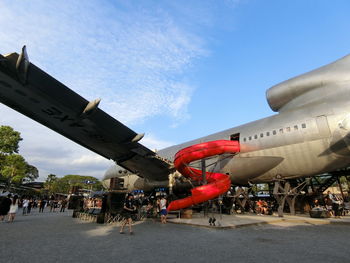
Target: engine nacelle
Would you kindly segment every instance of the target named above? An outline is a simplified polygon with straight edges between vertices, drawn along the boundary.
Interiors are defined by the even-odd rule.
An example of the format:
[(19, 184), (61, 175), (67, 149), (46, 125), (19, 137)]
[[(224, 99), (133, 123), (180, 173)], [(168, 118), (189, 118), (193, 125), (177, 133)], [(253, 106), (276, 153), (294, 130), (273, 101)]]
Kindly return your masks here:
[(121, 177), (132, 174), (127, 170), (117, 165), (113, 165), (106, 171), (104, 175), (103, 180), (109, 179), (117, 177)]

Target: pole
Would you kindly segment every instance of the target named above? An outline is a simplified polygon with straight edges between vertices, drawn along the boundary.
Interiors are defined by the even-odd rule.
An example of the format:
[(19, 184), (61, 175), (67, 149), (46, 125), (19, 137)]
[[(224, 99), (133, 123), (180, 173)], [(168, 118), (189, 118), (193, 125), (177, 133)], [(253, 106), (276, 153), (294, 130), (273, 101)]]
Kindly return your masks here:
[(204, 157), (202, 160), (201, 158), (201, 164), (202, 176), (203, 184), (207, 184), (206, 173), (206, 161)]
[[(202, 160), (201, 158), (201, 162), (202, 178), (204, 186), (206, 183), (207, 185), (206, 174), (206, 161), (204, 157)], [(208, 215), (208, 202), (209, 201), (205, 202), (204, 207), (204, 215), (205, 217), (207, 213)]]
[(338, 184), (341, 194), (343, 200), (344, 202), (344, 195), (343, 191), (339, 177), (338, 175), (337, 180)]

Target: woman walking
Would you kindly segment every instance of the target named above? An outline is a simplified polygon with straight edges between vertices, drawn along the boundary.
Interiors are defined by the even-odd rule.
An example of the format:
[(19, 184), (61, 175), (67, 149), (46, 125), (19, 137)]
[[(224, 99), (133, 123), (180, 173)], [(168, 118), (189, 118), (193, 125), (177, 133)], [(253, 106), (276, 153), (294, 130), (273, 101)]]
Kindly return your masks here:
[(125, 201), (123, 209), (123, 216), (125, 217), (123, 222), (122, 222), (120, 230), (120, 234), (124, 234), (123, 230), (126, 224), (130, 225), (129, 226), (129, 232), (131, 236), (133, 234), (132, 227), (132, 214), (134, 214), (136, 210), (136, 207), (134, 203), (133, 196), (132, 194), (128, 194), (127, 198)]
[(161, 223), (166, 224), (167, 210), (167, 201), (164, 195), (161, 198), (159, 206), (160, 206), (161, 219)]
[(16, 213), (18, 209), (18, 196), (16, 195), (11, 199), (12, 201), (10, 208), (8, 219), (8, 222), (13, 222), (15, 218)]

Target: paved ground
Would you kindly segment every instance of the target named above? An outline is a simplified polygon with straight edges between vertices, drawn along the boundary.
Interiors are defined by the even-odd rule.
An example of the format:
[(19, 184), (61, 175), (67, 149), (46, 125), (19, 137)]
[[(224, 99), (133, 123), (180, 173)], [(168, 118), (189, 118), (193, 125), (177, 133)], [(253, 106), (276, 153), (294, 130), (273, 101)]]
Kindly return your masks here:
[(229, 215), (221, 214), (223, 215), (215, 214), (217, 215), (210, 214), (206, 216), (202, 214), (194, 214), (193, 219), (177, 218), (176, 219), (176, 215), (170, 215), (174, 218), (169, 220), (171, 223), (185, 224), (202, 227), (210, 227), (208, 218), (214, 216), (216, 220), (215, 227), (212, 226), (211, 228), (236, 228), (253, 226), (269, 224), (272, 225), (287, 224), (285, 223), (300, 224), (318, 225), (329, 224), (337, 224), (350, 225), (350, 216), (345, 216), (340, 219), (333, 218), (311, 218), (308, 214), (292, 216), (287, 214), (282, 217), (280, 217), (276, 214), (269, 216), (261, 215), (263, 216), (258, 216), (255, 214), (244, 213), (246, 214), (239, 214)]
[(0, 262), (102, 262), (266, 262), (350, 262), (350, 255), (348, 251), (350, 236), (350, 228), (348, 224), (338, 225), (328, 224), (324, 225), (312, 224), (302, 221), (282, 221), (264, 225), (252, 225), (248, 227), (228, 229), (198, 227), (181, 224), (168, 224), (164, 225), (150, 221), (140, 223), (134, 226), (135, 235), (120, 235), (117, 226), (98, 225), (71, 218), (71, 212), (66, 213), (47, 213), (41, 214), (35, 213), (28, 216), (18, 216), (13, 224), (0, 222)]

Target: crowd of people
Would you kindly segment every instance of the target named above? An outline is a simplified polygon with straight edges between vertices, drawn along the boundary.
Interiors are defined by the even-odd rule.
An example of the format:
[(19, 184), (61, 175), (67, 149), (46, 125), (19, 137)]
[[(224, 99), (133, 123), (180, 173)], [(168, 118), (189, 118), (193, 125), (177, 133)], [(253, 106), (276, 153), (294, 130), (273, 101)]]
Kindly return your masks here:
[(329, 190), (325, 196), (321, 198), (315, 199), (313, 205), (313, 209), (323, 210), (327, 211), (327, 213), (328, 217), (341, 218), (341, 216), (348, 212), (350, 209), (350, 205), (349, 198), (347, 197), (342, 198), (342, 196), (332, 193)]
[[(327, 194), (315, 199), (314, 200), (312, 206), (311, 206), (313, 210), (319, 210), (326, 211), (328, 217), (341, 218), (341, 216), (346, 214), (350, 209), (350, 204), (348, 196), (344, 198), (339, 194), (334, 194), (327, 190)], [(271, 214), (274, 209), (273, 204), (270, 203), (262, 199), (255, 202), (255, 213), (258, 215), (266, 215)]]
[[(120, 233), (124, 233), (125, 226), (129, 226), (129, 233), (132, 234), (132, 223), (133, 219), (140, 219), (145, 217), (150, 218), (160, 218), (161, 224), (166, 224), (167, 220), (167, 209), (168, 201), (165, 193), (154, 196), (145, 197), (144, 194), (135, 194), (129, 193), (126, 197), (122, 207), (123, 221), (120, 229)], [(4, 221), (13, 222), (20, 208), (22, 215), (29, 215), (33, 209), (39, 208), (38, 212), (42, 214), (47, 206), (50, 212), (65, 212), (69, 201), (64, 197), (59, 197), (55, 196), (38, 198), (30, 196), (24, 196), (20, 197), (15, 194), (9, 194), (5, 196), (0, 196), (0, 221)], [(340, 218), (348, 210), (350, 210), (350, 203), (346, 197), (344, 201), (340, 195), (333, 194), (329, 190), (326, 195), (321, 198), (315, 199), (313, 204), (313, 208), (326, 210), (330, 217)], [(258, 215), (271, 215), (273, 210), (273, 204), (262, 198), (249, 204), (253, 211)], [(102, 198), (85, 198), (83, 202), (84, 209), (97, 208), (102, 208)]]
[(38, 198), (30, 196), (24, 196), (20, 197), (16, 194), (9, 194), (0, 197), (0, 221), (5, 221), (7, 216), (7, 222), (13, 222), (19, 209), (22, 209), (21, 212), (24, 216), (28, 215), (33, 211), (31, 210), (39, 208), (38, 212), (43, 213), (45, 208), (49, 206), (50, 208), (50, 212), (54, 212), (59, 211), (64, 213), (68, 203), (67, 199), (63, 197), (59, 198), (52, 196), (49, 198)]
[(126, 198), (123, 207), (123, 221), (120, 228), (120, 234), (124, 234), (124, 228), (127, 224), (129, 228), (129, 234), (133, 234), (132, 225), (133, 215), (140, 214), (142, 207), (145, 207), (145, 211), (146, 217), (151, 218), (159, 216), (162, 224), (167, 224), (167, 208), (168, 202), (166, 198), (165, 194), (157, 197), (155, 201), (150, 198), (144, 198), (144, 196), (137, 196), (136, 201), (133, 194), (129, 193)]
[(267, 201), (260, 199), (257, 201), (256, 202), (255, 211), (257, 215), (270, 215), (272, 214), (272, 210), (271, 206)]
[(102, 206), (102, 199), (100, 198), (95, 198), (89, 197), (91, 198), (86, 198), (85, 197), (83, 206), (85, 210), (87, 210), (91, 208), (101, 208)]

